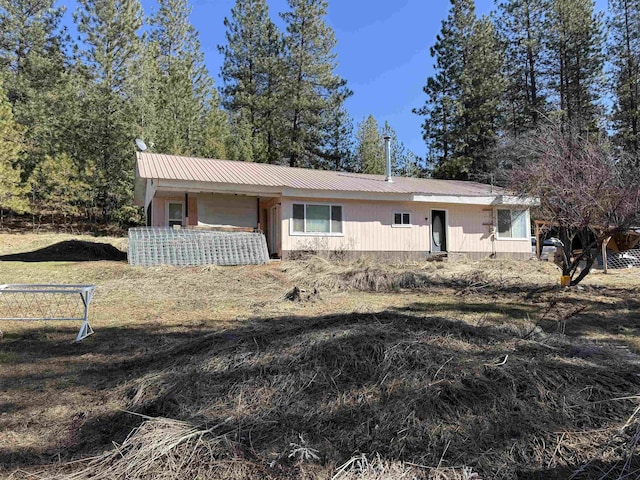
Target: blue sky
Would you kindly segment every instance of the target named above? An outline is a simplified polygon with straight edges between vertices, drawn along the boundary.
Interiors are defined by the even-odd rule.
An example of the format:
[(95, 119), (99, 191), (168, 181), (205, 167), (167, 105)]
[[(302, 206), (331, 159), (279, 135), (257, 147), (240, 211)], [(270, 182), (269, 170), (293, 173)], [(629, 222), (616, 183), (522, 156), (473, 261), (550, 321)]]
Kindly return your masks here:
[[(442, 20), (447, 16), (450, 4), (449, 0), (329, 0), (327, 23), (334, 29), (337, 42), (338, 65), (337, 72), (346, 79), (354, 94), (346, 103), (355, 125), (371, 113), (381, 124), (387, 120), (398, 134), (399, 139), (418, 155), (424, 157), (426, 150), (421, 131), (421, 118), (412, 113), (412, 108), (423, 105), (425, 98), (422, 88), (432, 71), (433, 62), (429, 55), (429, 49), (440, 29)], [(219, 75), (222, 58), (216, 46), (225, 42), (224, 16), (229, 16), (235, 0), (192, 0), (191, 21), (199, 32), (209, 71), (219, 85)], [(287, 0), (268, 0), (271, 16), (277, 21), (277, 13), (287, 10)], [(488, 14), (494, 7), (494, 0), (476, 0), (478, 14)], [(146, 15), (152, 15), (157, 9), (156, 0), (141, 0)], [(61, 2), (67, 6), (66, 23), (71, 23), (71, 12), (77, 7), (74, 1)], [(596, 0), (598, 9), (606, 9), (607, 0)]]

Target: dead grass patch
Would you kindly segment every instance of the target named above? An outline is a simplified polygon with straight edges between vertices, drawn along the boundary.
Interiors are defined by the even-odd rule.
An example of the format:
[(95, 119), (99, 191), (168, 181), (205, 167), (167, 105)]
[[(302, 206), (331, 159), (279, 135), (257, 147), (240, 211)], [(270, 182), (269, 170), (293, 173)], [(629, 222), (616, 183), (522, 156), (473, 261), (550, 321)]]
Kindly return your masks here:
[(484, 290), (492, 292), (508, 291), (533, 286), (553, 286), (555, 281), (551, 275), (558, 270), (547, 262), (521, 262), (502, 260), (474, 262), (466, 261), (443, 263), (430, 262), (399, 264), (377, 264), (365, 258), (349, 262), (332, 262), (321, 257), (315, 256), (301, 262), (290, 262), (283, 268), (292, 283), (306, 287), (332, 291), (349, 290), (381, 292), (391, 292), (406, 289), (423, 289), (443, 287), (455, 288), (461, 293), (476, 293)]
[[(578, 478), (614, 478), (637, 460), (635, 423), (625, 425), (638, 403), (633, 396), (640, 385), (634, 339), (637, 326), (637, 274), (626, 272), (589, 277), (583, 289), (556, 289), (558, 273), (547, 263), (501, 261), (380, 265), (365, 261), (333, 264), (316, 259), (257, 267), (160, 268), (144, 269), (112, 262), (3, 264), (3, 275), (12, 282), (97, 283), (92, 319), (96, 335), (79, 345), (68, 344), (76, 325), (24, 323), (4, 323), (5, 338), (0, 343), (0, 425), (0, 459), (6, 475), (69, 478), (307, 478), (364, 479), (428, 478), (440, 480), (566, 478), (578, 470)], [(287, 302), (281, 298), (295, 286), (321, 295), (313, 301)], [(537, 332), (524, 339), (552, 301), (557, 306)], [(566, 321), (564, 336), (555, 327), (564, 312), (589, 305)], [(29, 243), (4, 249), (0, 235), (0, 252), (31, 249)]]

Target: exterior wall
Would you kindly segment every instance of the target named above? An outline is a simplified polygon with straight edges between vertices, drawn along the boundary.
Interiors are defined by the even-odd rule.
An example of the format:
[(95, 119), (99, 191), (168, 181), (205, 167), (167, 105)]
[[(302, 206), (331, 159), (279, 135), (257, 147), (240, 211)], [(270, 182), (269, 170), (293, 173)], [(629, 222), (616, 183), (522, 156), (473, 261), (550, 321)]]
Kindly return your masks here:
[(182, 202), (184, 205), (185, 196), (183, 195), (168, 194), (168, 195), (157, 194), (152, 201), (152, 217), (151, 226), (167, 226), (166, 209), (166, 205), (168, 201)]
[[(259, 222), (270, 242), (269, 218), (263, 218), (265, 209), (270, 216), (270, 207), (280, 204), (279, 213), (282, 232), (270, 250), (285, 259), (295, 257), (297, 252), (311, 251), (322, 252), (344, 258), (366, 255), (389, 261), (423, 259), (431, 253), (431, 210), (445, 210), (447, 214), (447, 251), (450, 258), (460, 256), (476, 259), (491, 257), (509, 257), (527, 259), (531, 257), (530, 231), (525, 239), (498, 239), (491, 234), (492, 226), (496, 224), (496, 211), (493, 207), (475, 205), (437, 204), (414, 202), (395, 202), (300, 198), (284, 197), (260, 203), (260, 218), (258, 218), (258, 206), (256, 197), (216, 194), (189, 194), (189, 225), (207, 224), (208, 225), (256, 228)], [(290, 229), (294, 203), (330, 204), (341, 205), (343, 210), (343, 233), (338, 235), (293, 234)], [(152, 201), (152, 226), (166, 226), (166, 205), (168, 201), (184, 202), (184, 194), (165, 194), (158, 192)], [(411, 227), (393, 226), (393, 213), (411, 213)]]
[(258, 205), (256, 197), (236, 195), (214, 194), (200, 194), (197, 196), (198, 208), (198, 225), (205, 226), (214, 226), (233, 227), (256, 228), (258, 224)]
[[(447, 251), (451, 254), (461, 253), (470, 258), (502, 257), (531, 258), (530, 234), (524, 239), (495, 239), (491, 234), (492, 226), (495, 222), (495, 211), (492, 207), (473, 205), (439, 204), (412, 202), (380, 202), (326, 199), (322, 200), (285, 197), (281, 199), (282, 211), (282, 250), (283, 258), (291, 257), (294, 251), (325, 251), (348, 255), (371, 254), (383, 258), (425, 258), (431, 251), (430, 217), (432, 209), (447, 211)], [(328, 203), (343, 206), (343, 234), (330, 236), (309, 234), (293, 234), (290, 229), (294, 203)], [(412, 223), (410, 227), (392, 227), (394, 212), (410, 212)]]
[[(282, 258), (281, 235), (281, 230), (277, 227), (281, 224), (280, 215), (280, 196), (266, 200), (261, 198), (260, 207), (260, 229), (265, 235), (270, 255)], [(275, 213), (276, 218), (272, 218)], [(273, 228), (275, 224), (275, 231)]]
[[(258, 222), (257, 203), (257, 198), (248, 196), (215, 194), (189, 194), (188, 219), (188, 225), (193, 226), (199, 225), (204, 226), (236, 227), (255, 228)], [(167, 226), (166, 209), (167, 202), (172, 201), (184, 203), (185, 199), (185, 194), (166, 193), (158, 192), (152, 202), (152, 226)]]

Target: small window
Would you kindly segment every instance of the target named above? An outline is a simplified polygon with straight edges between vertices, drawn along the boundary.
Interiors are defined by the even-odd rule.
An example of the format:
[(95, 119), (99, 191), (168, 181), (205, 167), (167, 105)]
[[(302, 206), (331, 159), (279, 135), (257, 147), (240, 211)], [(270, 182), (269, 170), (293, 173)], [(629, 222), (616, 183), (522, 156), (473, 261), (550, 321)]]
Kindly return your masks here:
[(292, 233), (305, 233), (322, 235), (343, 234), (343, 221), (342, 206), (337, 205), (305, 204), (293, 204)]
[(497, 213), (498, 229), (498, 238), (508, 238), (521, 239), (528, 238), (527, 229), (527, 219), (526, 210), (516, 210), (498, 209)]
[(183, 204), (179, 202), (168, 202), (168, 225), (172, 227), (176, 225), (183, 225)]
[(411, 226), (411, 215), (410, 213), (402, 212), (397, 212), (399, 213), (394, 213), (393, 218), (393, 225), (396, 226)]

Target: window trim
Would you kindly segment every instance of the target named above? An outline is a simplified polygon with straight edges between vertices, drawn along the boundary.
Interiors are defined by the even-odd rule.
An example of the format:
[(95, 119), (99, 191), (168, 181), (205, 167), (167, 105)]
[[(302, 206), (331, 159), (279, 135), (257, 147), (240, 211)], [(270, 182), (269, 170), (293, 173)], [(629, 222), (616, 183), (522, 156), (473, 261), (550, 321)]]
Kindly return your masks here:
[(185, 214), (185, 202), (182, 200), (166, 200), (165, 206), (166, 210), (165, 221), (165, 226), (170, 227), (170, 221), (172, 220), (170, 217), (170, 204), (181, 204), (181, 213), (182, 217), (181, 222), (181, 226), (184, 227), (186, 219)]
[[(289, 232), (290, 236), (301, 236), (324, 237), (344, 237), (345, 215), (345, 209), (343, 204), (320, 202), (294, 202), (291, 203), (291, 215), (289, 221)], [(306, 232), (307, 209), (307, 205), (318, 206), (329, 206), (329, 211), (331, 216), (332, 207), (340, 207), (342, 215), (341, 224), (342, 228), (342, 232), (338, 233), (334, 232)], [(297, 232), (293, 230), (294, 226), (294, 205), (304, 205), (304, 224), (305, 232)], [(329, 221), (330, 229), (331, 227), (332, 219), (330, 218)]]
[[(499, 241), (531, 241), (530, 212), (529, 208), (501, 208), (497, 207), (494, 214), (495, 228), (495, 239)], [(500, 236), (498, 220), (498, 211), (503, 210), (512, 212), (515, 211), (525, 212), (525, 237), (502, 237)], [(513, 219), (511, 216), (511, 223)]]
[[(412, 212), (406, 211), (394, 211), (392, 214), (392, 222), (391, 224), (392, 228), (411, 228), (413, 227), (412, 218)], [(395, 223), (395, 215), (400, 215), (403, 217), (405, 215), (409, 215), (409, 223), (407, 224), (404, 223), (398, 224)]]

